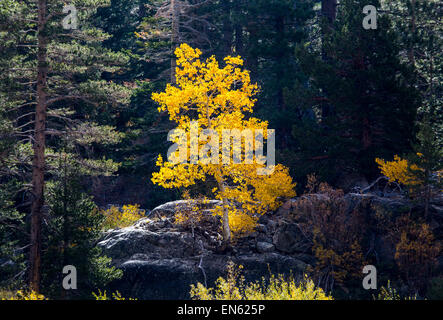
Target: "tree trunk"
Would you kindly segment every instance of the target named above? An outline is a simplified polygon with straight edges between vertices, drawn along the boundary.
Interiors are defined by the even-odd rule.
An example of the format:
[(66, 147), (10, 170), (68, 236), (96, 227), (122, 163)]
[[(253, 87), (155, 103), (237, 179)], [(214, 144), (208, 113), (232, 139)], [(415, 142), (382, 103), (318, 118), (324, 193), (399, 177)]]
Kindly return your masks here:
[(322, 0), (321, 5), (321, 17), (326, 19), (326, 24), (322, 26), (322, 31), (321, 29), (322, 37), (322, 56), (323, 60), (327, 60), (327, 55), (324, 49), (324, 47), (323, 43), (326, 36), (330, 33), (333, 28), (333, 25), (336, 18), (336, 14), (337, 0)]
[(45, 33), (47, 2), (46, 4), (46, 0), (38, 0), (38, 51), (37, 55), (38, 63), (37, 86), (37, 100), (35, 120), (33, 167), (32, 177), (33, 193), (33, 200), (31, 208), (31, 235), (30, 258), (30, 288), (36, 292), (40, 292), (41, 260), (41, 231), (42, 209), (44, 202), (44, 184), (45, 162), (45, 141), (46, 119), (46, 98), (47, 76), (47, 41)]
[(146, 18), (146, 8), (144, 2), (145, 1), (139, 0), (138, 7), (138, 15), (140, 20), (138, 21), (141, 21), (145, 16)]
[(363, 119), (362, 128), (363, 126), (362, 138), (362, 142), (363, 150), (367, 150), (372, 144), (371, 132), (371, 128), (369, 120), (367, 116), (366, 115)]
[(171, 59), (171, 83), (174, 84), (176, 83), (175, 74), (176, 65), (176, 61), (174, 53), (179, 43), (179, 30), (180, 16), (180, 12), (178, 0), (171, 0), (171, 5), (170, 3), (172, 16), (171, 19), (171, 52), (172, 50)]
[(425, 204), (424, 212), (425, 210), (424, 215), (426, 221), (428, 219), (429, 207), (430, 202), (431, 198), (431, 177), (432, 173), (431, 170), (427, 169), (425, 171), (425, 187), (424, 206)]
[(244, 56), (243, 51), (243, 26), (239, 24), (237, 24), (235, 28), (235, 51), (236, 55)]
[[(228, 202), (227, 204), (227, 199), (223, 197), (222, 199), (223, 207), (223, 215), (222, 219), (223, 231), (223, 239), (225, 243), (225, 244), (229, 244), (231, 240), (231, 233), (229, 223), (229, 212), (227, 208)], [(218, 182), (219, 186), (221, 192), (224, 193), (225, 189), (224, 182), (221, 177), (221, 180)]]
[(335, 21), (336, 15), (337, 0), (322, 0), (321, 5), (321, 10), (322, 16), (326, 17), (330, 25), (331, 24)]
[(240, 20), (239, 16), (241, 16), (244, 5), (243, 0), (235, 0), (234, 4), (233, 2), (233, 7), (232, 12), (237, 15), (234, 28), (235, 36), (235, 44), (234, 42), (236, 56), (237, 55), (239, 55), (245, 58), (244, 55), (244, 46), (243, 39), (244, 41), (243, 29), (243, 25)]
[[(416, 25), (416, 17), (415, 8), (416, 2), (415, 0), (411, 0), (411, 30), (413, 37), (414, 41), (415, 39)], [(415, 66), (415, 54), (414, 47), (414, 42), (413, 40), (408, 51), (408, 59), (411, 65), (414, 66)]]
[[(66, 155), (65, 153), (63, 163), (63, 195), (62, 200), (63, 198), (63, 253), (62, 251), (63, 266), (69, 265), (67, 258), (67, 251), (70, 246), (70, 235), (69, 231), (70, 221), (68, 213), (68, 181), (67, 162)], [(65, 300), (67, 291), (61, 286), (60, 288), (61, 292), (60, 297)], [(61, 167), (60, 165), (60, 169), (62, 169)]]
[[(285, 41), (284, 37), (285, 29), (285, 24), (284, 17), (280, 16), (277, 16), (275, 22), (275, 27), (278, 35), (277, 41)], [(277, 58), (278, 62), (277, 73), (277, 81), (281, 82), (284, 78), (284, 71), (281, 65), (287, 61), (284, 61), (285, 57), (285, 52), (282, 51), (282, 49), (278, 49), (278, 53)], [(283, 90), (283, 85), (278, 87), (277, 99), (277, 103), (281, 111), (285, 111), (286, 109)]]
[[(285, 82), (284, 84), (285, 77), (284, 66), (287, 62), (286, 57), (286, 51), (285, 53), (281, 47), (277, 52), (277, 66), (276, 79), (277, 83), (279, 83), (277, 91), (277, 105), (281, 112), (286, 112), (286, 107), (284, 94), (284, 90)], [(283, 16), (277, 16), (275, 22), (275, 26), (277, 33), (277, 43), (284, 43), (285, 39), (285, 21)], [(287, 127), (283, 126), (280, 130), (280, 141), (282, 149), (287, 149), (290, 137), (290, 131)]]
[[(326, 36), (330, 33), (333, 28), (333, 24), (336, 18), (337, 0), (321, 0), (321, 16), (325, 18), (327, 23), (323, 27), (321, 31), (322, 33), (322, 59), (327, 62), (328, 56), (323, 44)], [(321, 104), (321, 110), (322, 118), (326, 120), (330, 116), (333, 114), (333, 106), (326, 102)], [(327, 96), (327, 92), (324, 87), (324, 92)]]
[(226, 1), (222, 3), (223, 15), (223, 48), (221, 54), (223, 56), (231, 55), (232, 51), (233, 31), (231, 19), (231, 3), (230, 1)]

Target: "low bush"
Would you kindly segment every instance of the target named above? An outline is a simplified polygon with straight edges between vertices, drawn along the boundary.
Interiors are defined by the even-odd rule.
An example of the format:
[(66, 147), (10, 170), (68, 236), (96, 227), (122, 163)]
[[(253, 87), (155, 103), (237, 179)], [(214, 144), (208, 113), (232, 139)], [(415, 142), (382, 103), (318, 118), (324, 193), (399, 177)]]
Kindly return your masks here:
[(263, 278), (261, 283), (258, 281), (246, 284), (244, 278), (241, 274), (242, 266), (237, 266), (231, 262), (228, 265), (228, 273), (226, 278), (220, 277), (215, 284), (215, 288), (208, 288), (199, 282), (196, 286), (191, 285), (191, 289), (190, 294), (193, 299), (200, 300), (333, 300), (333, 298), (325, 293), (322, 289), (315, 286), (312, 280), (306, 277), (301, 281), (297, 282), (292, 275), (287, 279), (281, 274), (276, 276), (271, 274), (270, 279)]
[(117, 207), (113, 206), (107, 210), (102, 211), (103, 215), (105, 216), (105, 220), (103, 224), (105, 229), (109, 229), (122, 228), (127, 227), (133, 224), (137, 221), (145, 216), (145, 210), (141, 209), (139, 205), (124, 205), (121, 209)]

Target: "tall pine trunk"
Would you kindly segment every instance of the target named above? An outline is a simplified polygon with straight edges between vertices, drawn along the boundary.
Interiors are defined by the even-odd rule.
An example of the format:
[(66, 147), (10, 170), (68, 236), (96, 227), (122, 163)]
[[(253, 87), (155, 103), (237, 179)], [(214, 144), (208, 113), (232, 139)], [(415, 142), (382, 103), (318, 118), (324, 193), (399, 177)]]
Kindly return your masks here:
[(38, 49), (37, 58), (38, 62), (37, 79), (37, 100), (35, 117), (35, 121), (33, 167), (32, 177), (33, 193), (33, 200), (31, 208), (31, 235), (30, 258), (30, 276), (29, 281), (31, 289), (40, 293), (41, 263), (41, 230), (42, 210), (44, 203), (44, 184), (45, 162), (45, 148), (46, 112), (47, 66), (47, 41), (45, 32), (47, 5), (47, 0), (38, 0), (38, 33), (37, 40)]

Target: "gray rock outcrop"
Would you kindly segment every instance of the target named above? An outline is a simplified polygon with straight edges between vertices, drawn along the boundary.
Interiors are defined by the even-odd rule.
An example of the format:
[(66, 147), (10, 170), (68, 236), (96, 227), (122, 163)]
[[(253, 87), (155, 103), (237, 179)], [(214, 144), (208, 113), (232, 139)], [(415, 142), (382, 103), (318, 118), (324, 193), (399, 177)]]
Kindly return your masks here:
[[(249, 236), (238, 239), (228, 251), (223, 245), (219, 220), (212, 215), (213, 208), (221, 203), (215, 200), (209, 202), (201, 209), (202, 220), (193, 226), (181, 227), (174, 224), (174, 216), (177, 211), (192, 208), (190, 201), (178, 201), (167, 203), (152, 210), (149, 216), (140, 220), (131, 227), (107, 231), (99, 245), (106, 255), (112, 258), (115, 265), (123, 270), (124, 276), (112, 285), (125, 296), (141, 299), (189, 299), (190, 285), (199, 282), (212, 287), (218, 277), (225, 276), (227, 263), (231, 261), (244, 266), (243, 273), (247, 281), (254, 281), (269, 276), (269, 270), (274, 274), (283, 273), (301, 276), (309, 266), (315, 264), (315, 258), (312, 254), (310, 240), (305, 237), (301, 229), (299, 214), (296, 204), (299, 199), (314, 201), (328, 201), (324, 194), (313, 194), (286, 201), (278, 211), (261, 217), (255, 232)], [(388, 198), (370, 194), (346, 194), (344, 199), (351, 209), (358, 204), (363, 204), (364, 214), (370, 219), (376, 215), (387, 214), (392, 218), (408, 212), (414, 209), (410, 201), (401, 197)], [(394, 263), (393, 259), (395, 247), (385, 235), (374, 233), (374, 249), (377, 253), (377, 258), (386, 263)], [(437, 234), (441, 233), (441, 202), (433, 202), (431, 208), (431, 214), (436, 226)]]

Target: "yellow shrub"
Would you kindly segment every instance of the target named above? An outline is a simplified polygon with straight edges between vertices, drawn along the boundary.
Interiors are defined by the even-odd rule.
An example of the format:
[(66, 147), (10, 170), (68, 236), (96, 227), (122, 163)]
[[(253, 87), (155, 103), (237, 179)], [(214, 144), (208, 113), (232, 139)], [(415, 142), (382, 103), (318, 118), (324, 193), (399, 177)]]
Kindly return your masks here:
[(395, 288), (391, 287), (390, 282), (389, 280), (387, 286), (388, 287), (381, 286), (379, 294), (375, 297), (374, 295), (374, 300), (417, 300), (417, 296), (409, 296), (403, 299), (402, 299), (400, 295)]
[(47, 300), (44, 295), (36, 293), (37, 292), (31, 291), (24, 291), (20, 290), (12, 294), (8, 297), (4, 298), (1, 299), (4, 300)]
[(299, 226), (302, 234), (311, 239), (311, 247), (307, 244), (305, 248), (310, 248), (317, 260), (315, 267), (311, 269), (314, 281), (323, 287), (326, 291), (333, 290), (335, 286), (345, 287), (351, 281), (361, 279), (361, 266), (366, 264), (363, 251), (365, 232), (368, 226), (365, 217), (365, 210), (363, 201), (355, 206), (345, 199), (344, 191), (334, 189), (325, 183), (321, 183), (317, 186), (312, 185), (311, 190), (315, 189), (318, 194), (299, 198), (292, 204), (294, 209), (292, 215), (295, 220), (300, 221)]
[(231, 210), (229, 217), (229, 222), (231, 233), (231, 237), (234, 238), (239, 237), (243, 235), (246, 235), (253, 232), (257, 224), (258, 218), (250, 215), (242, 211), (238, 210)]
[(196, 199), (191, 199), (191, 196), (188, 190), (185, 190), (182, 195), (182, 198), (189, 201), (189, 206), (179, 209), (178, 207), (177, 210), (178, 211), (175, 215), (175, 224), (185, 228), (189, 228), (193, 229), (197, 225), (203, 221), (203, 215), (201, 214), (202, 206), (203, 205), (208, 203), (208, 199), (204, 197)]
[(191, 289), (190, 294), (193, 299), (202, 300), (334, 300), (331, 296), (326, 295), (324, 291), (320, 288), (316, 288), (312, 280), (309, 280), (305, 275), (305, 279), (298, 284), (293, 277), (286, 281), (283, 275), (271, 276), (267, 285), (265, 279), (262, 279), (262, 283), (258, 282), (249, 283), (245, 285), (244, 278), (241, 274), (242, 265), (237, 267), (232, 262), (228, 264), (228, 274), (226, 279), (221, 277), (216, 282), (215, 288), (207, 288), (199, 282), (197, 286), (191, 285)]
[(438, 263), (437, 258), (440, 252), (440, 244), (436, 241), (432, 232), (428, 224), (424, 223), (417, 223), (413, 221), (408, 217), (400, 217), (397, 222), (397, 229), (400, 235), (400, 238), (396, 245), (395, 259), (400, 271), (410, 286), (416, 289), (424, 289), (428, 280), (433, 274), (433, 272)]
[[(175, 224), (185, 227), (194, 228), (205, 220), (206, 216), (201, 213), (203, 209), (203, 205), (208, 203), (208, 199), (204, 197), (197, 199), (191, 199), (189, 193), (185, 192), (182, 196), (183, 199), (190, 201), (189, 207), (180, 209), (175, 215)], [(247, 235), (254, 231), (258, 221), (258, 217), (252, 215), (238, 209), (233, 205), (228, 204), (227, 207), (229, 211), (229, 224), (232, 238), (238, 238), (242, 236)], [(215, 208), (213, 215), (222, 217), (224, 207), (219, 206)]]
[(175, 214), (175, 221), (174, 223), (181, 226), (186, 226), (191, 225), (189, 226), (194, 226), (200, 222), (202, 217), (202, 215), (197, 211), (193, 211), (189, 210), (191, 211), (180, 211)]
[(140, 206), (136, 204), (137, 205), (124, 205), (121, 210), (117, 207), (113, 206), (109, 209), (101, 212), (105, 215), (104, 228), (109, 229), (122, 228), (127, 227), (133, 224), (137, 221), (145, 216), (145, 210), (140, 209)]
[(97, 294), (93, 292), (92, 293), (92, 294), (95, 298), (95, 300), (136, 300), (138, 299), (131, 298), (127, 299), (121, 296), (121, 294), (119, 291), (113, 292), (109, 298), (107, 295), (106, 290), (102, 292), (100, 289), (99, 289)]
[(402, 159), (396, 154), (393, 161), (386, 161), (382, 159), (376, 158), (376, 163), (378, 164), (382, 174), (386, 176), (391, 182), (395, 182), (394, 181), (407, 186), (412, 186), (417, 185), (421, 183), (419, 179), (413, 172), (421, 169), (416, 166), (415, 164), (410, 165), (406, 159)]

